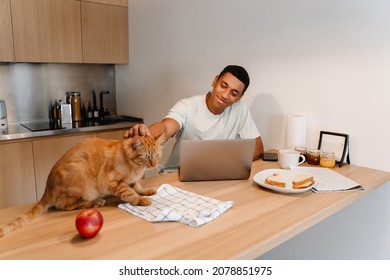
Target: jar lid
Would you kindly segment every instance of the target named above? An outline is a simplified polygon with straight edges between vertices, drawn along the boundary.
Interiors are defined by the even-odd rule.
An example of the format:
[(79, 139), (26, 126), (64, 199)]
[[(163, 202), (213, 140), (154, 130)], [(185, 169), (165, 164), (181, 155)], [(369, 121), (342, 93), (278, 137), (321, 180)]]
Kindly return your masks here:
[(321, 151), (321, 156), (328, 157), (335, 157), (335, 153), (331, 151), (323, 151), (322, 153)]

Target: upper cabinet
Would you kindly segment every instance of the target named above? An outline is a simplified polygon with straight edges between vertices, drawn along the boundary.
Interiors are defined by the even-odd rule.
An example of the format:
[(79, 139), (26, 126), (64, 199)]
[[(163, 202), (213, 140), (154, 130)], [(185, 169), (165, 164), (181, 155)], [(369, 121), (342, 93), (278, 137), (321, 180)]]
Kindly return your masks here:
[[(83, 62), (88, 63), (105, 63), (124, 64), (128, 63), (129, 58), (128, 41), (128, 15), (127, 0), (126, 2), (126, 6), (110, 5), (82, 1), (81, 5), (83, 57)], [(93, 2), (110, 2), (101, 0)], [(111, 2), (125, 2), (125, 1), (112, 1)]]
[(2, 38), (0, 42), (0, 61), (21, 62), (68, 63), (93, 63), (124, 64), (128, 63), (128, 5), (127, 0), (0, 0), (0, 32)]
[(125, 7), (128, 7), (128, 0), (80, 0), (83, 2), (99, 3), (102, 4), (113, 5)]
[(81, 29), (80, 6), (80, 1), (68, 0), (11, 0), (14, 41), (15, 57), (15, 62), (56, 62), (61, 63), (65, 62), (72, 63), (82, 63)]
[(0, 32), (1, 36), (0, 43), (0, 61), (14, 61), (13, 37), (12, 32), (11, 13), (10, 4), (10, 0), (0, 0)]

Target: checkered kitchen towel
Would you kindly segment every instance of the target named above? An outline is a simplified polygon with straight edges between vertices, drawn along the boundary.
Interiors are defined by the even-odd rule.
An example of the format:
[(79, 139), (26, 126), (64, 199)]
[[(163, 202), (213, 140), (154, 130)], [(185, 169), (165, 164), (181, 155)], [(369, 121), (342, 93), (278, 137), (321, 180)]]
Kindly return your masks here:
[(213, 220), (232, 207), (233, 203), (232, 201), (223, 202), (218, 200), (195, 194), (172, 186), (168, 184), (163, 184), (158, 189), (157, 194), (148, 197), (152, 199), (152, 205), (148, 206), (134, 206), (129, 203), (120, 204), (118, 207), (134, 215), (151, 222), (174, 221), (180, 222), (194, 227), (198, 227)]

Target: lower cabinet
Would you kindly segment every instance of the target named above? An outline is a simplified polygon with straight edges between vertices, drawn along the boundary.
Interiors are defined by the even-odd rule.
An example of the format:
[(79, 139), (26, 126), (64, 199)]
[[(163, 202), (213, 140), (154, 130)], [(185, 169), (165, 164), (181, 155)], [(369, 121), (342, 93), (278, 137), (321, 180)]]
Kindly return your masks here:
[(118, 131), (113, 131), (101, 132), (97, 133), (97, 137), (107, 139), (111, 139), (122, 140), (125, 132), (125, 130), (116, 130)]
[(52, 167), (63, 154), (74, 145), (88, 138), (98, 137), (108, 139), (123, 139), (124, 130), (116, 130), (112, 131), (64, 136), (55, 136), (20, 142), (4, 143), (0, 144), (0, 209), (35, 202), (39, 200), (44, 193), (47, 177)]
[(92, 137), (96, 137), (95, 133), (91, 134), (87, 134), (75, 136), (59, 137), (48, 138), (36, 140), (32, 141), (33, 145), (34, 158), (35, 174), (35, 178), (37, 193), (37, 197), (39, 200), (42, 196), (45, 189), (47, 177), (52, 167), (62, 155), (74, 145), (83, 140)]
[(32, 142), (27, 140), (26, 142), (15, 142), (0, 145), (0, 208), (5, 208), (17, 205), (29, 203), (36, 201), (37, 199), (35, 184), (33, 153)]

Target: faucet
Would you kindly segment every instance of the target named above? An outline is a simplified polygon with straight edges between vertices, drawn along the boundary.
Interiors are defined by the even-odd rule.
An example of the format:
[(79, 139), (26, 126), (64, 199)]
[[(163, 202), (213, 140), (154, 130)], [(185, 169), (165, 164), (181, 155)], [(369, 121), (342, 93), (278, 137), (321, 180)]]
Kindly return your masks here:
[(100, 120), (104, 120), (104, 115), (109, 115), (109, 111), (107, 109), (105, 112), (104, 108), (103, 101), (103, 96), (104, 94), (108, 94), (111, 92), (107, 91), (101, 91), (100, 94), (100, 103), (99, 116)]

